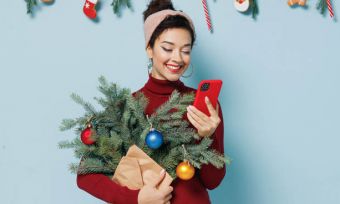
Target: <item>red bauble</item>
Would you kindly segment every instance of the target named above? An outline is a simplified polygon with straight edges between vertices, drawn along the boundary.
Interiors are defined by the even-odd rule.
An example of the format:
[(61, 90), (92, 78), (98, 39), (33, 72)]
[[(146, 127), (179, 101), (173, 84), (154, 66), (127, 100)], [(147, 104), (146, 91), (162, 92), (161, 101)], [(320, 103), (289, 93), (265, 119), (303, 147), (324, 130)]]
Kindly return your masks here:
[(94, 130), (92, 130), (92, 126), (90, 125), (88, 125), (87, 128), (82, 131), (81, 136), (81, 140), (84, 144), (89, 145), (93, 144), (94, 142), (95, 144), (95, 140), (92, 137), (92, 136), (94, 132)]

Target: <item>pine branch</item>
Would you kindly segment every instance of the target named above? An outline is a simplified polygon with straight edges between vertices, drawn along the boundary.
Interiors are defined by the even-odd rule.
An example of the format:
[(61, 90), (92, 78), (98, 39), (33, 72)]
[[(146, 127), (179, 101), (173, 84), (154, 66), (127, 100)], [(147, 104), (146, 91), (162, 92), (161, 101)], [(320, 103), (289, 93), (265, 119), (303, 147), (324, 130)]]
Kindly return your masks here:
[(77, 174), (78, 169), (79, 165), (75, 163), (71, 163), (70, 165), (69, 163), (69, 170), (72, 172), (70, 173)]
[[(82, 159), (80, 165), (70, 164), (70, 170), (79, 174), (96, 173), (100, 173), (111, 175), (115, 170), (120, 160), (127, 152), (130, 146), (135, 144), (140, 148), (148, 155), (167, 170), (171, 176), (176, 177), (176, 166), (186, 158), (195, 168), (200, 168), (202, 164), (210, 163), (216, 167), (220, 167), (224, 161), (224, 156), (209, 148), (212, 142), (211, 138), (203, 138), (197, 145), (195, 140), (200, 139), (196, 130), (189, 127), (189, 122), (181, 118), (186, 111), (186, 107), (194, 101), (194, 92), (187, 94), (182, 94), (175, 90), (171, 95), (168, 101), (164, 103), (150, 116), (148, 122), (144, 113), (148, 103), (148, 98), (141, 92), (137, 92), (134, 98), (129, 89), (124, 89), (113, 83), (108, 83), (102, 75), (99, 79), (100, 84), (99, 91), (105, 96), (102, 98), (95, 98), (99, 104), (103, 106), (103, 111), (96, 111), (91, 104), (86, 102), (78, 95), (72, 93), (72, 99), (85, 108), (86, 112), (84, 116), (73, 119), (63, 119), (60, 129), (65, 130), (75, 128), (76, 132), (76, 138), (71, 141), (63, 141), (59, 143), (59, 148), (73, 148), (75, 157)], [(164, 143), (161, 148), (154, 150), (147, 147), (145, 143), (145, 138), (152, 126), (163, 133)], [(81, 142), (79, 138), (80, 133), (84, 128), (90, 116), (94, 116), (91, 120), (92, 128), (95, 130), (91, 136), (96, 142), (92, 145), (86, 145)], [(183, 143), (186, 146), (187, 154), (184, 158)]]
[(27, 5), (27, 14), (33, 14), (33, 7), (36, 6), (37, 6), (37, 0), (25, 0), (25, 1)]
[(130, 1), (131, 0), (125, 0), (126, 4), (126, 6), (130, 9), (132, 9), (132, 5)]
[[(137, 121), (134, 122), (138, 123), (137, 122), (142, 126), (145, 127), (147, 124), (148, 123), (144, 114), (144, 111), (147, 104), (147, 100), (146, 97), (140, 97), (140, 94), (138, 99), (136, 99), (131, 96), (127, 98), (127, 104), (130, 109), (130, 110)], [(141, 104), (137, 101), (140, 100), (141, 100)]]
[(110, 169), (100, 160), (99, 159), (87, 158), (88, 159), (84, 159), (79, 165), (77, 169), (77, 174), (81, 175), (82, 174), (96, 173), (113, 174), (113, 170), (111, 167)]
[(84, 109), (89, 113), (91, 114), (89, 115), (96, 115), (96, 111), (93, 106), (89, 103), (84, 101), (80, 96), (74, 93), (72, 93), (71, 96), (72, 99), (77, 103), (83, 106)]
[(63, 131), (71, 129), (75, 127), (78, 123), (78, 121), (73, 119), (63, 119), (61, 124), (59, 128), (61, 132), (62, 131)]
[(58, 143), (58, 147), (61, 149), (66, 149), (75, 148), (82, 144), (80, 140), (77, 138), (74, 139), (74, 140), (70, 142), (70, 141), (65, 140)]
[(322, 15), (325, 15), (326, 11), (325, 13), (327, 6), (326, 0), (319, 0), (317, 4), (317, 10), (319, 10)]
[(168, 101), (167, 101), (161, 105), (160, 106), (156, 111), (155, 114), (154, 112), (150, 118), (151, 122), (153, 123), (155, 119), (155, 117), (160, 116), (161, 116), (165, 117), (170, 110), (175, 106), (175, 104), (179, 103), (180, 95), (180, 93), (175, 89), (170, 96)]
[(210, 163), (214, 166), (218, 168), (222, 168), (224, 166), (225, 162), (224, 157), (222, 155), (215, 153), (217, 152), (211, 151), (202, 151), (201, 154), (203, 157), (202, 163), (206, 163), (206, 164)]
[(121, 12), (120, 9), (125, 6), (131, 10), (133, 10), (132, 7), (130, 0), (113, 0), (113, 2), (111, 4), (112, 8), (113, 6), (113, 10), (114, 14), (115, 14), (119, 17), (121, 16)]
[(252, 18), (255, 19), (256, 19), (257, 14), (258, 16), (259, 9), (258, 11), (258, 6), (256, 0), (252, 0), (251, 6), (252, 12)]

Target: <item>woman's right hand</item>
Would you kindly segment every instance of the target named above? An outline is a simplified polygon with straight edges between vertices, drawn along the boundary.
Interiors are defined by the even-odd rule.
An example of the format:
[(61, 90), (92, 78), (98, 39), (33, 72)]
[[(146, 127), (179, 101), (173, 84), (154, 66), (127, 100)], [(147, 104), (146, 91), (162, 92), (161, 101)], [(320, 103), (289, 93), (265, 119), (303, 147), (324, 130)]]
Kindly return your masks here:
[(159, 189), (159, 190), (156, 188), (161, 182), (165, 177), (165, 170), (162, 170), (159, 176), (152, 181), (146, 184), (141, 188), (139, 193), (138, 196), (138, 204), (170, 204), (170, 200), (172, 197), (171, 192), (173, 191), (173, 187), (169, 186), (168, 188), (164, 189)]

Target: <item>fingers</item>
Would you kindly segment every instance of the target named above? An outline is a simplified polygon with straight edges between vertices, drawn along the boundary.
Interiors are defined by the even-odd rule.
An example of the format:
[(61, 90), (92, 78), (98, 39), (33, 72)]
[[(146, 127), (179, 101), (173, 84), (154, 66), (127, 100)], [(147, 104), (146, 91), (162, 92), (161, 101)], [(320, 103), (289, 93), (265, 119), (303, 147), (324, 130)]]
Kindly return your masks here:
[[(203, 113), (201, 114), (197, 112), (200, 111), (194, 108), (196, 107), (193, 107), (193, 109), (188, 108), (188, 118), (191, 123), (199, 130), (202, 130), (207, 128), (208, 127), (213, 126), (214, 117), (208, 117), (204, 114)], [(201, 117), (199, 116), (200, 114), (201, 116)], [(199, 114), (196, 114), (197, 113)]]
[(158, 186), (162, 181), (165, 177), (166, 173), (165, 175), (165, 171), (163, 168), (159, 175), (155, 180), (150, 183), (150, 185), (152, 185), (154, 187)]
[(206, 102), (208, 109), (210, 113), (210, 116), (208, 116), (204, 113), (197, 109), (196, 107), (192, 106), (188, 106), (187, 109), (187, 117), (188, 119), (194, 127), (198, 130), (198, 134), (201, 136), (209, 136), (213, 134), (213, 133), (216, 129), (221, 121), (221, 120), (218, 114), (219, 114), (219, 107), (218, 101), (216, 107), (216, 111), (210, 102), (208, 97), (206, 97)]
[(214, 108), (211, 103), (207, 95), (205, 98), (205, 101), (207, 105), (208, 110), (210, 114), (210, 116), (215, 117), (218, 113)]
[(188, 112), (187, 115), (188, 119), (196, 129), (199, 129), (197, 130), (201, 129), (202, 125), (195, 120), (192, 115), (194, 115), (192, 113)]
[(173, 191), (173, 187), (171, 186), (166, 187), (168, 188), (163, 188), (161, 191), (163, 200), (162, 198), (162, 200), (163, 202), (161, 203), (170, 203), (171, 197), (172, 199), (172, 195), (171, 192)]
[(165, 199), (165, 203), (170, 203), (170, 201), (172, 197), (172, 195), (170, 193)]
[(165, 196), (164, 203), (170, 203), (170, 201), (172, 197), (171, 191), (172, 192), (173, 191), (173, 187), (169, 186), (168, 190), (165, 192)]
[(194, 120), (201, 126), (205, 123), (197, 114), (196, 112), (195, 114), (196, 110), (195, 110), (189, 106), (187, 109), (189, 114), (193, 120)]
[(205, 121), (210, 119), (209, 118), (205, 113), (204, 113), (197, 109), (195, 106), (189, 105), (187, 108), (188, 112), (192, 112), (193, 113), (203, 120)]
[(216, 111), (213, 107), (208, 97), (206, 97), (206, 100), (207, 106), (211, 116), (210, 115), (210, 119), (209, 117), (211, 123), (213, 127), (217, 127), (220, 122), (219, 111), (219, 104), (217, 100), (216, 107)]
[(164, 192), (165, 195), (167, 195), (171, 194), (172, 190), (173, 192), (173, 187), (171, 186), (168, 187), (170, 188), (167, 188)]

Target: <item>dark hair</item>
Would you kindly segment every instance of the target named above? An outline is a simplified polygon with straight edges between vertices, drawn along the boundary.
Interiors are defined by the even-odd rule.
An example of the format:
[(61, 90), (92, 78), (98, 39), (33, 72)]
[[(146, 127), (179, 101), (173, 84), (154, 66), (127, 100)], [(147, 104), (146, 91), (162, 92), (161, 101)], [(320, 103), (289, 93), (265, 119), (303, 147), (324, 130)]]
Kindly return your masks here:
[[(178, 15), (174, 15), (176, 16), (169, 16), (167, 17), (157, 26), (150, 39), (149, 42), (150, 47), (153, 48), (155, 41), (160, 34), (164, 31), (171, 28), (183, 28), (189, 31), (192, 40), (191, 44), (191, 48), (194, 44), (196, 38), (195, 33), (191, 26), (190, 27), (190, 23), (184, 16)], [(144, 23), (148, 16), (152, 14), (162, 10), (168, 9), (175, 10), (171, 1), (172, 0), (151, 0), (147, 8), (143, 13), (144, 17)]]

